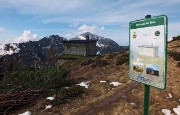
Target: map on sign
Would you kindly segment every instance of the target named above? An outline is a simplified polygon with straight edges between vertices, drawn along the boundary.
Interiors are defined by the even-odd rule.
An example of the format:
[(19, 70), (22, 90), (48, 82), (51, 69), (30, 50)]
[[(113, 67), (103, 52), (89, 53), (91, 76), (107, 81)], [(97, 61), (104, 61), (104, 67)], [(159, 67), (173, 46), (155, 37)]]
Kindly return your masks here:
[(154, 17), (130, 22), (129, 27), (130, 54), (129, 59), (129, 78), (135, 81), (153, 86), (158, 88), (163, 89), (165, 88), (166, 80), (166, 60), (167, 30), (167, 17), (165, 16), (156, 16), (158, 17)]

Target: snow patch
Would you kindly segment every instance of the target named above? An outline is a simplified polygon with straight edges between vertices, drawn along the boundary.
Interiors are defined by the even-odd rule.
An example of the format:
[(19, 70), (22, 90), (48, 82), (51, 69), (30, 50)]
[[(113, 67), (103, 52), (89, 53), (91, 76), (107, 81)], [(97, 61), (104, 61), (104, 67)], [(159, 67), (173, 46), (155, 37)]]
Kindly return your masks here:
[(169, 39), (168, 37), (168, 42), (172, 41), (173, 39), (171, 36)]
[(111, 85), (118, 86), (123, 84), (119, 82), (112, 82), (109, 84), (113, 84)]
[(97, 40), (96, 46), (100, 47), (104, 47), (106, 45), (99, 43)]
[(180, 106), (178, 104), (177, 108), (173, 108), (173, 111), (178, 115), (180, 115)]
[(171, 110), (167, 109), (162, 109), (162, 113), (164, 113), (164, 115), (172, 115), (171, 112)]
[(51, 100), (55, 100), (55, 98), (53, 97), (48, 97), (45, 99)]
[(42, 47), (42, 49), (50, 49), (51, 47), (51, 45), (49, 45), (45, 47)]
[(106, 81), (100, 81), (100, 83), (106, 83)]
[(20, 115), (31, 115), (31, 112), (29, 111), (27, 111), (21, 114), (17, 114)]
[(138, 106), (134, 103), (133, 102), (129, 103), (134, 106)]
[(168, 93), (168, 96), (165, 98), (172, 98), (172, 97), (171, 93)]
[(89, 83), (89, 82), (90, 81), (86, 82), (82, 82), (78, 84), (75, 84), (86, 88), (90, 87), (89, 86), (88, 82)]
[(8, 50), (10, 51), (5, 50), (6, 46), (5, 44), (0, 44), (0, 55), (3, 55), (1, 56), (6, 55), (10, 55), (14, 53), (18, 53), (20, 49), (18, 48), (17, 44), (12, 43), (11, 42), (9, 46), (12, 47)]
[(101, 55), (101, 52), (99, 51), (95, 54), (97, 55)]
[(78, 38), (80, 38), (80, 40), (86, 40), (86, 38), (80, 35), (78, 35)]
[(45, 110), (46, 109), (52, 108), (52, 105), (46, 105), (46, 106)]

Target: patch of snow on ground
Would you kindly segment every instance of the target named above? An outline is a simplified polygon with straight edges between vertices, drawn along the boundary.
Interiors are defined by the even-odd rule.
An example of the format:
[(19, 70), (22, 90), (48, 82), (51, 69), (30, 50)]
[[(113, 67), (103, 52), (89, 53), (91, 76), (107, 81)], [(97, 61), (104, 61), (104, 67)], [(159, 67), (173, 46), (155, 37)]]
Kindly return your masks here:
[(47, 97), (46, 99), (52, 100), (56, 99), (53, 97)]
[(99, 51), (95, 54), (97, 55), (101, 55), (101, 52)]
[(178, 115), (180, 115), (180, 107), (179, 104), (177, 108), (173, 108), (174, 112)]
[(44, 109), (48, 109), (52, 107), (52, 105), (46, 105), (46, 108)]
[(80, 38), (80, 40), (86, 40), (86, 38), (80, 35), (78, 35), (78, 38)]
[(171, 36), (169, 39), (168, 37), (168, 42), (173, 40), (173, 38)]
[(114, 84), (112, 85), (117, 86), (122, 85), (122, 83), (116, 82), (112, 82), (109, 84)]
[(100, 47), (104, 47), (104, 44), (100, 44), (97, 40), (96, 46)]
[(172, 97), (171, 93), (168, 93), (168, 97), (165, 98), (172, 98)]
[(107, 81), (102, 81), (104, 80), (100, 81), (100, 83), (105, 83)]
[(162, 113), (164, 113), (164, 115), (172, 115), (171, 112), (171, 110), (167, 109), (162, 109)]
[(17, 114), (20, 115), (31, 115), (31, 112), (29, 111), (27, 111), (21, 114)]
[(129, 103), (132, 105), (137, 105), (134, 103)]
[(137, 107), (137, 104), (132, 102), (130, 104), (135, 107)]
[(82, 82), (78, 84), (75, 85), (79, 85), (84, 87), (87, 88), (89, 87), (89, 83), (88, 85), (89, 82)]

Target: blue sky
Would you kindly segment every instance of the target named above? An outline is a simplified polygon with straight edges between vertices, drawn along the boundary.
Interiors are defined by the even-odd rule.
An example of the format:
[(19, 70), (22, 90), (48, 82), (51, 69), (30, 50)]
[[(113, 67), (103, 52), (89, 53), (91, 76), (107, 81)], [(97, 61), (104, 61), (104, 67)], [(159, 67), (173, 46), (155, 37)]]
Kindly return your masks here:
[(129, 22), (135, 20), (142, 19), (145, 15), (149, 14), (153, 16), (163, 15), (167, 15), (168, 19), (168, 38), (175, 36), (180, 35), (180, 12), (179, 8), (180, 4), (180, 0), (0, 0), (0, 44), (8, 43), (13, 42), (24, 42), (30, 40), (38, 40), (46, 36), (54, 35), (58, 35), (69, 39), (74, 37), (81, 33), (88, 31), (94, 34), (108, 38), (110, 38), (117, 42), (120, 45), (128, 45), (129, 41)]

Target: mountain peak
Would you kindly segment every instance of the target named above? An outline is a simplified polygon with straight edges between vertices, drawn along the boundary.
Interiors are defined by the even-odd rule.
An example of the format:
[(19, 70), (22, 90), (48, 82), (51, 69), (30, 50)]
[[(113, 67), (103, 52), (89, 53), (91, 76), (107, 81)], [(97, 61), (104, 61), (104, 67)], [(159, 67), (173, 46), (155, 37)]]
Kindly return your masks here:
[(88, 35), (93, 33), (88, 32), (84, 32), (83, 34), (84, 34)]
[(109, 53), (122, 51), (123, 50), (127, 48), (125, 47), (119, 46), (116, 42), (111, 39), (102, 37), (91, 33), (90, 32), (87, 32), (80, 34), (74, 38), (70, 39), (71, 40), (86, 40), (86, 36), (88, 35), (89, 36), (89, 40), (98, 40), (96, 45), (97, 47), (97, 52), (98, 50), (97, 54), (104, 54)]

